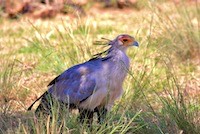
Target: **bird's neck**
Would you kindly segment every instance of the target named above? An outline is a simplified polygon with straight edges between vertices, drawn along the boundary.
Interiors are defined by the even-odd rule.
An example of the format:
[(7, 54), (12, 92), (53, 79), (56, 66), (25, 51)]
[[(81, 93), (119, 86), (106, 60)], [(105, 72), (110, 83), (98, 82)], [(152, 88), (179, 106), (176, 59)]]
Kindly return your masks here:
[(120, 62), (126, 66), (128, 69), (129, 67), (129, 59), (127, 55), (126, 54), (126, 50), (116, 49), (111, 49), (111, 50), (108, 54), (108, 58), (110, 56), (112, 61)]
[(117, 83), (112, 86), (114, 86), (113, 88), (119, 87), (118, 83), (119, 84), (122, 83), (124, 80), (126, 76), (129, 69), (129, 59), (125, 52), (119, 49), (115, 49), (113, 50), (107, 55), (111, 57), (108, 62), (107, 62), (109, 66), (108, 69), (109, 67), (109, 72), (108, 72), (111, 78), (109, 79), (113, 79), (116, 80), (111, 83)]

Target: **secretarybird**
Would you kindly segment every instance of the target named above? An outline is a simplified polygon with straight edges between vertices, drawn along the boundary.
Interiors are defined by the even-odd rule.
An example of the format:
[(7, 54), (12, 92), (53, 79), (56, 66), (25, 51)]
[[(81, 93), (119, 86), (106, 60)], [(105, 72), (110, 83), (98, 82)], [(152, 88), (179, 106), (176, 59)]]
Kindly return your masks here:
[[(129, 59), (126, 53), (127, 48), (134, 46), (139, 46), (138, 42), (132, 36), (125, 34), (121, 34), (113, 40), (109, 41), (108, 45), (110, 46), (108, 50), (98, 54), (93, 58), (83, 63), (74, 66), (68, 69), (51, 81), (48, 86), (48, 90), (33, 103), (28, 109), (30, 111), (35, 102), (41, 99), (41, 101), (35, 112), (38, 113), (51, 114), (52, 103), (49, 101), (53, 99), (62, 104), (70, 109), (78, 108), (80, 115), (79, 120), (83, 123), (85, 119), (88, 123), (92, 123), (93, 117), (94, 112), (97, 112), (99, 122), (103, 121), (107, 112), (111, 109), (116, 99), (117, 99), (122, 95), (123, 91), (122, 85), (125, 78), (127, 74), (129, 67)], [(104, 52), (105, 56), (102, 56)]]

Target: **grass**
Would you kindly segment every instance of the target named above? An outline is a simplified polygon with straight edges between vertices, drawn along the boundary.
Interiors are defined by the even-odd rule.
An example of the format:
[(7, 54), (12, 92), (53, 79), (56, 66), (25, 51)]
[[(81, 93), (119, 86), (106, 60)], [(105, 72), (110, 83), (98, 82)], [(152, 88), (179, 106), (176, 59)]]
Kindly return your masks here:
[[(168, 2), (146, 2), (147, 4), (139, 11), (130, 10), (124, 11), (120, 11), (114, 10), (115, 16), (109, 13), (98, 13), (89, 17), (78, 18), (70, 18), (66, 16), (58, 17), (51, 20), (34, 20), (22, 18), (20, 20), (14, 21), (4, 19), (0, 23), (1, 30), (0, 49), (0, 86), (0, 122), (0, 133), (100, 133), (156, 133), (172, 133), (197, 134), (200, 130), (200, 106), (199, 69), (200, 49), (199, 12), (200, 10), (199, 3), (194, 3), (190, 4), (183, 2), (176, 4)], [(140, 44), (140, 48), (133, 48), (127, 52), (131, 60), (131, 66), (129, 74), (124, 83), (124, 93), (122, 97), (115, 105), (109, 114), (105, 123), (100, 125), (95, 122), (92, 129), (78, 123), (76, 111), (72, 113), (66, 112), (61, 121), (56, 115), (56, 109), (52, 120), (36, 120), (32, 112), (25, 111), (31, 103), (47, 89), (46, 85), (56, 76), (71, 66), (88, 60), (95, 54), (105, 49), (101, 46), (93, 45), (95, 41), (100, 40), (101, 36), (112, 40), (115, 36), (122, 33), (127, 33), (135, 36)]]

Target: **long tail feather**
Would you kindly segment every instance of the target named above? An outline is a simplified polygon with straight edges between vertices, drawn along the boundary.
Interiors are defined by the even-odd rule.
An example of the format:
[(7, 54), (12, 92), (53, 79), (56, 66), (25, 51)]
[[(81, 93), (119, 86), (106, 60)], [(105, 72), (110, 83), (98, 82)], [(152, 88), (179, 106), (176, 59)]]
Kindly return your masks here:
[(31, 110), (34, 104), (44, 96), (47, 92), (44, 93), (37, 99), (31, 104), (27, 110), (27, 111)]

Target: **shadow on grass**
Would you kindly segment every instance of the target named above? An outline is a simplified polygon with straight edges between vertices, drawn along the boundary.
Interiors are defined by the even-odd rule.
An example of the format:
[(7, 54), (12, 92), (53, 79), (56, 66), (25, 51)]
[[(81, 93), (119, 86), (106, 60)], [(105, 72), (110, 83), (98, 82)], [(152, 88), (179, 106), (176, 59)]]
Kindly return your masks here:
[(13, 114), (8, 114), (0, 113), (0, 133), (16, 133), (16, 132), (21, 130), (18, 129), (24, 125), (22, 124), (26, 124), (31, 123), (32, 120), (33, 122), (34, 116), (32, 112), (16, 112)]

